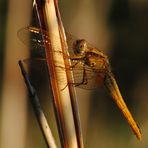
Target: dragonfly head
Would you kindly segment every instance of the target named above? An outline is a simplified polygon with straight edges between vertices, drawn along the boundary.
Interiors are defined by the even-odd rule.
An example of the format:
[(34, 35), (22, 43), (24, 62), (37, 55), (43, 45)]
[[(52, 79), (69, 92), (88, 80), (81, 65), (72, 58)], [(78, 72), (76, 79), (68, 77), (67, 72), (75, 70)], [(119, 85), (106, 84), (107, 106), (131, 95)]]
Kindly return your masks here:
[(80, 40), (76, 40), (76, 42), (74, 44), (74, 53), (77, 55), (84, 55), (88, 50), (87, 44), (86, 40), (82, 39)]

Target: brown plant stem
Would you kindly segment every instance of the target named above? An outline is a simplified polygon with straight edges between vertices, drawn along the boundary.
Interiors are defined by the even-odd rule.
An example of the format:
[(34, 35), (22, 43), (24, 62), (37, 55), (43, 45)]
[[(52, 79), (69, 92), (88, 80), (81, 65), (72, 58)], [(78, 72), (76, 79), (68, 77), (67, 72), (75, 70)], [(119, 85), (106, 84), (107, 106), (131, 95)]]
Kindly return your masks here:
[[(79, 111), (77, 99), (77, 98), (75, 89), (76, 88), (71, 85), (69, 85), (69, 88), (71, 101), (73, 113), (75, 126), (77, 139), (78, 145), (79, 148), (83, 148), (84, 147), (83, 140), (82, 130), (81, 125)], [(63, 44), (62, 43), (63, 49), (65, 49), (67, 52), (68, 55), (68, 45), (67, 45), (65, 33), (61, 18), (57, 0), (55, 0), (55, 4), (56, 14), (58, 17), (57, 16), (59, 28), (61, 40)], [(72, 77), (73, 77), (72, 73), (69, 72), (71, 71), (66, 71), (68, 80), (71, 82), (72, 82)], [(64, 61), (66, 65), (71, 65), (70, 60), (66, 59), (64, 60), (66, 61)]]
[[(77, 148), (78, 146), (77, 138), (76, 133), (74, 120), (72, 107), (71, 102), (69, 87), (67, 87), (63, 89), (68, 83), (66, 71), (63, 70), (63, 71), (59, 73), (59, 71), (57, 67), (59, 67), (58, 63), (60, 63), (60, 66), (65, 67), (65, 65), (64, 58), (62, 54), (57, 54), (63, 52), (64, 49), (61, 48), (65, 47), (61, 45), (61, 40), (59, 30), (59, 26), (55, 8), (55, 2), (54, 0), (46, 1), (36, 0), (36, 8), (40, 22), (40, 28), (46, 30), (48, 37), (49, 35), (49, 40), (50, 44), (45, 44), (45, 50), (48, 69), (48, 72), (50, 76), (51, 88), (52, 88), (53, 98), (54, 105), (58, 128), (62, 147), (67, 148)], [(64, 79), (63, 83), (59, 82), (62, 78), (62, 80)], [(54, 52), (54, 51), (58, 51), (59, 52)], [(43, 38), (44, 40), (44, 35)]]

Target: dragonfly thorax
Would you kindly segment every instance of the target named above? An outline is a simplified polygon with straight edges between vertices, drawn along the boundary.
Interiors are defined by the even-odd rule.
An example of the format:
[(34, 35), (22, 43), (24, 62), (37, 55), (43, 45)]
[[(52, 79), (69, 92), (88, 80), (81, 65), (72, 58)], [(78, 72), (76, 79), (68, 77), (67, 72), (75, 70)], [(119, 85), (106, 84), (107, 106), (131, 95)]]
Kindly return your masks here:
[(74, 53), (77, 55), (85, 55), (86, 52), (88, 52), (88, 49), (86, 40), (82, 39), (78, 40), (77, 39), (75, 43), (74, 44)]
[(109, 67), (109, 63), (107, 58), (108, 57), (104, 55), (103, 57), (101, 53), (101, 56), (99, 52), (97, 53), (98, 52), (94, 52), (92, 51), (94, 50), (90, 51), (85, 54), (84, 61), (85, 65), (86, 65), (91, 68), (96, 72), (102, 72), (100, 73), (108, 71)]

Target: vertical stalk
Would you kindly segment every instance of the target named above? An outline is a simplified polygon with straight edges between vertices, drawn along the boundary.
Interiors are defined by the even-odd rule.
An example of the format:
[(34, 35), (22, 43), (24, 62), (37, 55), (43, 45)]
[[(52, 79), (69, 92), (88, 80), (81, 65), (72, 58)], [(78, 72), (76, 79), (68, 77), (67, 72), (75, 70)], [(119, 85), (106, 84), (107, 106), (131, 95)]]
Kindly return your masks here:
[[(58, 124), (59, 133), (60, 135), (60, 139), (62, 147), (67, 148), (77, 148), (78, 146), (75, 127), (73, 114), (70, 97), (69, 87), (67, 87), (63, 90), (62, 90), (68, 83), (66, 71), (63, 70), (63, 71), (59, 73), (58, 67), (60, 62), (60, 66), (65, 67), (64, 59), (63, 55), (58, 53), (62, 53), (64, 49), (62, 49), (61, 41), (59, 32), (59, 28), (58, 21), (55, 9), (55, 1), (51, 0), (50, 1), (44, 0), (46, 1), (36, 0), (36, 5), (37, 11), (40, 21), (40, 25), (42, 29), (46, 30), (51, 44), (50, 45), (45, 43), (46, 50), (45, 48), (45, 50), (48, 68), (48, 72), (49, 72), (52, 89), (54, 100), (53, 99), (55, 110), (56, 116)], [(63, 81), (63, 79), (65, 80), (63, 83), (59, 82), (62, 78)], [(59, 52), (54, 52), (57, 51)]]
[[(83, 138), (81, 126), (80, 119), (78, 104), (77, 99), (77, 98), (75, 89), (76, 88), (71, 85), (69, 85), (70, 96), (71, 100), (72, 107), (74, 119), (74, 121), (76, 132), (77, 139), (78, 145), (79, 148), (83, 148), (84, 146), (83, 142)], [(68, 51), (68, 47), (67, 45), (65, 33), (61, 18), (59, 9), (57, 1), (55, 0), (56, 1), (55, 5), (56, 13), (58, 21), (59, 29), (61, 37), (61, 39), (62, 43), (61, 41), (63, 48), (61, 49), (66, 49), (64, 50)], [(70, 82), (74, 81), (73, 80), (73, 76), (71, 72), (70, 71), (66, 71), (67, 77)], [(64, 61), (66, 65), (71, 65), (71, 64), (70, 60), (66, 59), (68, 60), (65, 59)], [(68, 52), (67, 53), (68, 55)]]

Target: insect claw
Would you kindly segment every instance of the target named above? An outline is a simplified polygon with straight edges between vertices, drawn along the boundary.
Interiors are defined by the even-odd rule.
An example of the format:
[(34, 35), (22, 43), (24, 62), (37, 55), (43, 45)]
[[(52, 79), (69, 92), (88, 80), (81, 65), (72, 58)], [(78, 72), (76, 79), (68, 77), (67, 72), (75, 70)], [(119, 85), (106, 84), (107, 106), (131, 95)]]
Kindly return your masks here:
[(60, 89), (62, 92), (68, 85), (68, 83), (67, 83), (64, 88)]

